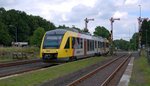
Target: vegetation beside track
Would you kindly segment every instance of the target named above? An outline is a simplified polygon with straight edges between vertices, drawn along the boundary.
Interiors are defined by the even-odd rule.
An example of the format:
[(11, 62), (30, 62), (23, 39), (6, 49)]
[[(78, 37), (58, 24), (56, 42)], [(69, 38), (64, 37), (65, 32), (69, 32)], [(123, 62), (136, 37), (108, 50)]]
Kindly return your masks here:
[(37, 47), (22, 47), (24, 48), (20, 47), (0, 47), (0, 62), (10, 61), (17, 60), (19, 59), (13, 59), (13, 54), (16, 53), (25, 53), (27, 55), (27, 59), (30, 59), (39, 57), (39, 48)]
[(0, 86), (33, 86), (43, 83), (41, 82), (45, 82), (45, 81), (54, 79), (67, 74), (81, 69), (89, 66), (96, 63), (104, 60), (108, 58), (109, 57), (94, 57), (90, 58), (78, 61), (66, 63), (61, 65), (56, 66), (44, 69), (44, 70), (33, 71), (33, 72), (23, 74), (19, 76), (16, 76), (9, 78), (1, 80), (0, 81)]
[(142, 54), (140, 58), (136, 58), (134, 62), (133, 70), (132, 73), (132, 77), (131, 77), (129, 86), (149, 86), (150, 84), (150, 63), (149, 65), (148, 61), (146, 57), (146, 53), (144, 52), (142, 52)]

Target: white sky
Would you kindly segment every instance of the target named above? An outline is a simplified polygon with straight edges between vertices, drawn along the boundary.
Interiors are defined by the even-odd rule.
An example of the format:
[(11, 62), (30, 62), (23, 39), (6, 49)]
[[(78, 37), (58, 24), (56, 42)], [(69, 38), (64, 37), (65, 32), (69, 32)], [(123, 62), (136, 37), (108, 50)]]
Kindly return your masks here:
[(84, 20), (86, 17), (89, 18), (94, 18), (95, 20), (88, 23), (88, 28), (91, 33), (95, 32), (94, 31), (94, 28), (99, 25), (106, 27), (110, 32), (110, 22), (109, 20), (112, 16), (116, 18), (120, 18), (122, 20), (118, 21), (115, 21), (114, 24), (114, 39), (118, 39), (122, 38), (126, 40), (129, 40), (133, 34), (133, 33), (138, 31), (137, 26), (138, 28), (137, 19), (139, 16), (139, 6), (137, 5), (141, 4), (142, 12), (142, 17), (150, 18), (150, 0), (0, 0), (0, 7), (3, 7), (8, 10), (10, 9), (14, 9), (24, 11), (28, 14), (37, 15), (42, 17), (48, 20), (49, 21), (53, 22), (56, 26), (65, 24), (66, 26), (70, 26), (74, 25), (82, 29), (84, 28)]

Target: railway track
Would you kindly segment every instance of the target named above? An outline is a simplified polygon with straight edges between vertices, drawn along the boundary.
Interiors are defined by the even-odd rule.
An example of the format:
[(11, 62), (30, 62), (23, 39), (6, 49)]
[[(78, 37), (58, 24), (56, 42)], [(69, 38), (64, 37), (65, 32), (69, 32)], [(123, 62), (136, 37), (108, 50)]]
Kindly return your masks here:
[(36, 60), (31, 60), (19, 61), (15, 62), (3, 63), (0, 64), (0, 78), (6, 77), (12, 75), (17, 74), (21, 74), (22, 73), (31, 71), (44, 68), (54, 66), (59, 64), (53, 63), (43, 63), (42, 60), (38, 59), (34, 59)]
[[(0, 63), (0, 78), (16, 74), (21, 74), (22, 73), (31, 71), (40, 69), (49, 67), (61, 64), (66, 63), (66, 61), (50, 61), (45, 63), (40, 59), (32, 59), (34, 60), (29, 60), (17, 61), (4, 63)], [(74, 61), (82, 60), (84, 58), (81, 58)], [(85, 57), (84, 59), (86, 59)]]
[(131, 55), (126, 56), (126, 55), (119, 57), (114, 59), (107, 63), (99, 67), (93, 71), (78, 79), (68, 84), (68, 86), (109, 86), (109, 85), (111, 86), (116, 86), (111, 84), (111, 85), (110, 84), (110, 82), (113, 82), (110, 80), (114, 80), (113, 79), (124, 65), (127, 63), (130, 58)]
[(25, 73), (23, 72), (27, 72), (40, 69), (53, 66), (58, 64), (45, 63), (41, 62), (33, 62), (35, 63), (30, 63), (15, 65), (17, 64), (13, 65), (9, 65), (8, 67), (8, 65), (4, 67), (0, 67), (0, 78), (6, 77), (11, 75)]
[(0, 63), (0, 68), (5, 67), (13, 66), (25, 64), (34, 63), (38, 62), (42, 62), (42, 60), (40, 59), (30, 59), (32, 60), (27, 60), (17, 61), (13, 61), (4, 63)]

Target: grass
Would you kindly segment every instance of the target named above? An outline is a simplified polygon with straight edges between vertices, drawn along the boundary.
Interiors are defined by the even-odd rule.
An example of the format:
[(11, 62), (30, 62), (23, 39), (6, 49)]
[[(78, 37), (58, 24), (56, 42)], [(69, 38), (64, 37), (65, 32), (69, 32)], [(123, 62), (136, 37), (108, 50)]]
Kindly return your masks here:
[(0, 52), (34, 52), (39, 51), (39, 48), (35, 47), (0, 47)]
[(144, 52), (140, 58), (135, 59), (133, 69), (132, 76), (130, 81), (129, 86), (150, 86), (150, 63), (149, 65), (148, 61), (146, 57), (146, 55)]
[(27, 55), (28, 59), (30, 59), (39, 57), (39, 48), (35, 47), (23, 47), (25, 48), (19, 47), (0, 47), (0, 62), (11, 61), (15, 60), (13, 58), (13, 53), (25, 53)]
[(9, 78), (1, 80), (0, 81), (0, 86), (33, 86), (41, 84), (42, 82), (46, 82), (45, 81), (54, 79), (67, 74), (81, 69), (96, 63), (106, 59), (105, 57), (92, 57), (94, 58), (90, 58), (74, 62), (67, 63), (60, 65), (48, 68), (48, 69), (37, 71), (32, 72), (28, 73), (22, 75)]

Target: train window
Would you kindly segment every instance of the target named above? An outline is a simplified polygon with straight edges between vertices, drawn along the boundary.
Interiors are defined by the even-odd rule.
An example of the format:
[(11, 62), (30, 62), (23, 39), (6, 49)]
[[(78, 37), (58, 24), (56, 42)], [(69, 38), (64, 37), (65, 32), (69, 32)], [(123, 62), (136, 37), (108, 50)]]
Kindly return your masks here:
[(92, 40), (92, 47), (91, 45), (92, 48), (92, 52), (94, 49), (94, 40)]
[(83, 48), (83, 39), (81, 38), (80, 40), (81, 48)]
[(82, 38), (78, 38), (79, 42), (78, 40), (78, 49), (84, 48), (83, 47), (83, 42)]
[(98, 40), (98, 48), (100, 48), (100, 42)]
[(104, 42), (101, 42), (101, 48), (105, 47), (104, 46)]
[(106, 47), (105, 46), (104, 42), (102, 42), (102, 48)]
[(97, 48), (97, 41), (95, 41), (95, 48)]
[(88, 42), (90, 42), (90, 46), (89, 51), (91, 51), (92, 45), (91, 40)]
[(91, 50), (89, 49), (90, 45), (89, 40), (88, 39), (87, 42), (87, 51)]
[(93, 41), (91, 39), (91, 52), (93, 49)]
[(74, 38), (73, 36), (72, 43), (72, 47), (75, 49), (81, 49), (82, 47), (82, 42), (80, 38)]
[(88, 51), (93, 51), (94, 49), (94, 40), (89, 40), (88, 43)]
[(94, 49), (94, 39), (93, 41), (93, 51)]
[(75, 37), (72, 37), (72, 48), (76, 47), (75, 46)]
[(90, 46), (89, 51), (93, 50), (92, 49), (92, 41), (90, 39)]
[(97, 43), (97, 48), (99, 48), (99, 40)]
[(100, 48), (104, 47), (103, 46), (103, 42), (100, 42)]
[(66, 43), (65, 48), (66, 49), (70, 48), (70, 38), (68, 38)]
[(81, 46), (79, 42), (81, 41), (79, 40), (81, 39), (77, 38), (76, 45), (77, 47), (75, 48), (80, 49), (81, 47)]
[(51, 34), (46, 34), (44, 39), (43, 48), (59, 48), (60, 44), (62, 40), (63, 35), (59, 34), (55, 35)]

